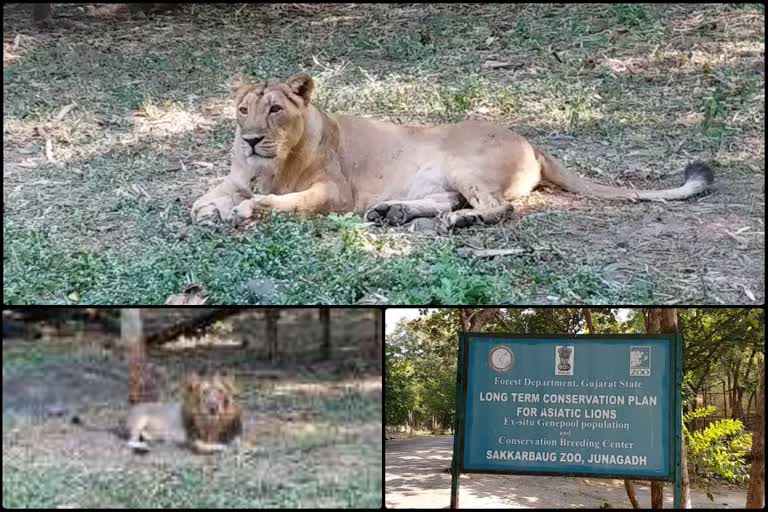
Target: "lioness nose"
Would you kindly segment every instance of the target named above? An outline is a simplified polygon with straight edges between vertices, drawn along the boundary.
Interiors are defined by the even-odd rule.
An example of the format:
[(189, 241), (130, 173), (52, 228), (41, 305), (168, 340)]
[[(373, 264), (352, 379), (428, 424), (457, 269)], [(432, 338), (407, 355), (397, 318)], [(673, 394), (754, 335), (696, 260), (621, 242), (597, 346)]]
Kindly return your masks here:
[(243, 137), (243, 140), (248, 143), (251, 147), (255, 147), (259, 142), (263, 140), (264, 136), (260, 137)]

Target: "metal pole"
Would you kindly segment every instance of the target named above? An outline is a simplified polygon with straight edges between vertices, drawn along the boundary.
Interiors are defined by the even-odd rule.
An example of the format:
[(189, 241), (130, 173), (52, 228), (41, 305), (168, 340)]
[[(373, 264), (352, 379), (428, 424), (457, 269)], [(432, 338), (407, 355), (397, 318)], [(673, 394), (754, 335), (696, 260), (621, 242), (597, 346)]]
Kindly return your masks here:
[(459, 333), (458, 340), (458, 351), (457, 368), (456, 389), (455, 406), (454, 429), (454, 442), (451, 469), (452, 480), (451, 485), (451, 490), (450, 509), (457, 509), (459, 506), (458, 494), (459, 492), (459, 457), (462, 450), (460, 449), (463, 436), (463, 404), (461, 400), (462, 393), (463, 373), (463, 353), (465, 336)]
[(674, 405), (675, 409), (674, 434), (675, 443), (674, 450), (674, 484), (673, 507), (677, 509), (681, 508), (682, 496), (681, 459), (682, 441), (681, 443), (682, 429), (682, 398), (681, 394), (682, 390), (682, 334), (678, 332), (674, 336), (673, 340), (675, 344), (675, 396)]

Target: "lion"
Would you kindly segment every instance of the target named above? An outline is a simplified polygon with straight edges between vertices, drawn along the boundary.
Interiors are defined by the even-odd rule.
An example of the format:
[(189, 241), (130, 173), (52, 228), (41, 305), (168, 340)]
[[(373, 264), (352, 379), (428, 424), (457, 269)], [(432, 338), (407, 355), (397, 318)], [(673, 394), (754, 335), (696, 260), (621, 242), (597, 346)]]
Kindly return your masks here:
[(512, 209), (510, 202), (526, 195), (543, 182), (553, 184), (567, 191), (603, 199), (664, 201), (686, 199), (708, 190), (714, 181), (713, 169), (701, 161), (687, 164), (683, 186), (660, 190), (640, 190), (596, 184), (567, 170), (551, 155), (510, 130), (486, 122), (474, 121), (427, 127), (403, 126), (361, 117), (325, 114), (312, 103), (313, 79), (305, 72), (285, 78), (256, 82), (238, 75), (231, 80), (237, 118), (230, 173), (223, 181), (193, 203), (191, 214), (194, 221), (217, 216), (238, 224), (253, 217), (256, 212), (266, 210), (319, 213), (356, 211), (363, 214), (365, 220), (379, 224), (401, 225), (418, 217), (440, 217), (447, 227), (462, 227), (481, 222), (490, 224), (503, 220)]
[(218, 374), (208, 377), (202, 377), (196, 373), (191, 373), (183, 380), (182, 401), (165, 403), (155, 402), (138, 404), (130, 408), (125, 423), (125, 434), (128, 446), (138, 452), (150, 451), (150, 442), (169, 442), (188, 446), (199, 453), (212, 453), (225, 450), (229, 444), (237, 443), (242, 432), (242, 410), (234, 397), (234, 387), (232, 381)]

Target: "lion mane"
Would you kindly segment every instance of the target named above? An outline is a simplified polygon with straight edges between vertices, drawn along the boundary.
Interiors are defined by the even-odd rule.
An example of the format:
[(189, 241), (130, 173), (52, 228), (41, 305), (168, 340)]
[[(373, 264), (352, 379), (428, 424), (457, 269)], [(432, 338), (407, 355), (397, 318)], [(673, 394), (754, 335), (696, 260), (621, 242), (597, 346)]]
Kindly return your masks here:
[(242, 408), (234, 398), (235, 392), (233, 381), (218, 374), (209, 379), (202, 378), (195, 373), (185, 377), (184, 388), (182, 395), (182, 421), (189, 441), (193, 443), (200, 442), (211, 444), (219, 443), (228, 444), (242, 434)]

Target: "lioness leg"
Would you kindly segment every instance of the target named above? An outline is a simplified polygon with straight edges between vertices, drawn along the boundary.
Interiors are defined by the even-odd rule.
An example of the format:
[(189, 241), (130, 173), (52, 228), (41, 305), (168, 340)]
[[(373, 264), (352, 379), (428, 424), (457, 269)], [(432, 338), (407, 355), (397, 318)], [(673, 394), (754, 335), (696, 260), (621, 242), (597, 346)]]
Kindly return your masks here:
[(227, 178), (225, 181), (215, 187), (194, 202), (191, 211), (191, 215), (194, 222), (197, 222), (205, 218), (217, 216), (223, 220), (227, 220), (231, 217), (232, 211), (236, 206), (251, 196), (250, 191), (244, 189), (234, 184)]
[(496, 193), (484, 191), (479, 187), (475, 185), (468, 185), (466, 191), (462, 191), (465, 198), (472, 208), (459, 210), (449, 213), (442, 219), (447, 227), (465, 227), (479, 223), (494, 224), (502, 221), (513, 211), (513, 207), (503, 198), (501, 192)]
[(377, 204), (367, 211), (364, 216), (365, 220), (379, 224), (401, 225), (417, 217), (435, 217), (445, 212), (449, 212), (461, 206), (463, 200), (460, 194), (456, 192), (445, 192), (427, 196), (421, 199), (400, 201), (396, 200), (385, 201)]
[(493, 224), (501, 222), (513, 211), (513, 207), (507, 203), (496, 207), (483, 209), (464, 209), (455, 211), (447, 214), (443, 219), (446, 226), (450, 228), (457, 227), (455, 228), (467, 227), (478, 223)]
[(242, 201), (232, 210), (232, 222), (236, 225), (253, 217), (254, 213), (259, 210), (272, 210), (288, 212), (326, 213), (345, 209), (345, 205), (338, 200), (340, 196), (338, 186), (332, 182), (320, 182), (313, 185), (305, 191), (284, 194), (254, 195), (250, 198)]

